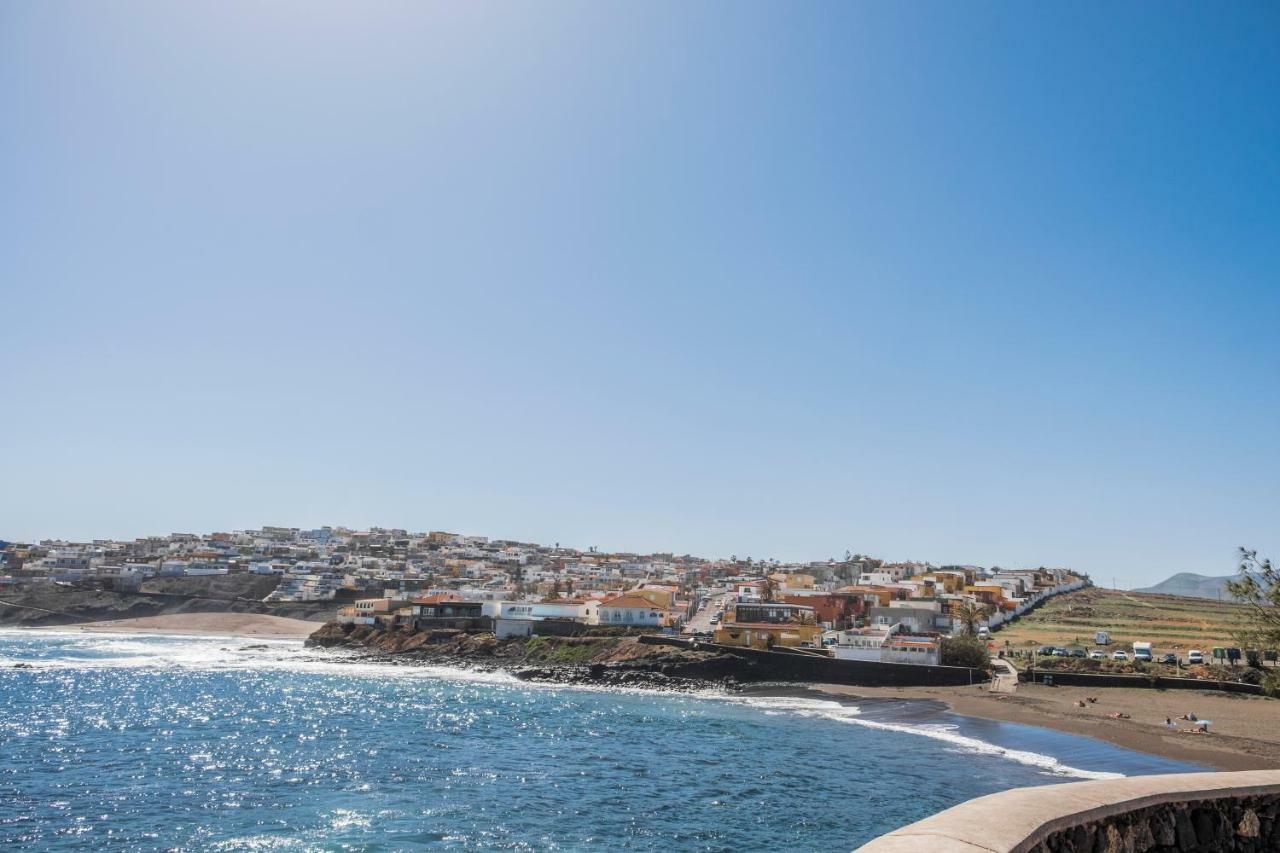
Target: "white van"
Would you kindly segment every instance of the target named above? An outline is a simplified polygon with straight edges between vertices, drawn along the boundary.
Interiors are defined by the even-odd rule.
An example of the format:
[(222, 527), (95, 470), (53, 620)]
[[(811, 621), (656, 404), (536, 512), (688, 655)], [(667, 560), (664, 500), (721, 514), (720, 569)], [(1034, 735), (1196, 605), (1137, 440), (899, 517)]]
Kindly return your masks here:
[(991, 634), (990, 629), (986, 626), (980, 626), (977, 630), (977, 635), (979, 639), (985, 640), (989, 639)]
[(1153, 660), (1151, 643), (1147, 642), (1134, 642), (1132, 646), (1135, 661), (1150, 662)]

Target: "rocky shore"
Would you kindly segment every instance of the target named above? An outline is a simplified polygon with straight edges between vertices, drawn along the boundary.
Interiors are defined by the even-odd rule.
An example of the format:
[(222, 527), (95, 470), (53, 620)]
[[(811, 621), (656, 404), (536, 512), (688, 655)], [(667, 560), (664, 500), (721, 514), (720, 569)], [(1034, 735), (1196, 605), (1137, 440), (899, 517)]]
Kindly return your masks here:
[(415, 631), (407, 628), (384, 630), (378, 627), (329, 622), (311, 635), (306, 642), (307, 647), (352, 649), (369, 657), (405, 662), (462, 666), (478, 669), (507, 671), (524, 680), (572, 684), (585, 683), (670, 690), (696, 690), (714, 686), (732, 690), (741, 680), (752, 680), (751, 663), (733, 655), (641, 643), (637, 635), (620, 632), (578, 637), (534, 637), (499, 640), (488, 634), (473, 634), (451, 629)]

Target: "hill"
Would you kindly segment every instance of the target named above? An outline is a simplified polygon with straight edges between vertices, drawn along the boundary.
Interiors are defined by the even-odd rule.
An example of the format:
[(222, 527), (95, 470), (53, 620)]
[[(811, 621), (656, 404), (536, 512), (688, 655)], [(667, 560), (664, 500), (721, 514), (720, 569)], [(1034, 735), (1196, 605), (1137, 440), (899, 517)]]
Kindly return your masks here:
[(1234, 600), (1226, 588), (1226, 582), (1235, 579), (1234, 575), (1214, 577), (1185, 572), (1176, 574), (1158, 584), (1145, 588), (1133, 590), (1134, 592), (1159, 594), (1228, 601)]
[(158, 578), (146, 581), (137, 593), (46, 585), (0, 594), (0, 627), (46, 626), (196, 613), (266, 614), (290, 618), (324, 621), (334, 616), (336, 602), (265, 602), (260, 599), (274, 589), (279, 580), (275, 576), (240, 575)]
[(1011, 649), (1023, 649), (1043, 645), (1092, 647), (1095, 631), (1108, 631), (1116, 648), (1128, 648), (1135, 639), (1152, 642), (1158, 652), (1184, 653), (1188, 650), (1236, 645), (1232, 638), (1233, 632), (1249, 612), (1242, 604), (1201, 600), (1184, 597), (1092, 587), (1055, 597), (1012, 624), (997, 631), (993, 638), (998, 648), (1008, 642)]

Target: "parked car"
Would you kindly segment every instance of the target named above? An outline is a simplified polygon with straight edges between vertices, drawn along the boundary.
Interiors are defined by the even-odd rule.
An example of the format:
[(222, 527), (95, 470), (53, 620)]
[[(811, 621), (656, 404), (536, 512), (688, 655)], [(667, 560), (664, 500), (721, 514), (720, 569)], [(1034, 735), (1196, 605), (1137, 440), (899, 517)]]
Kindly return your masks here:
[(1089, 659), (1096, 660), (1105, 660), (1107, 654), (1102, 650), (1096, 649), (1089, 652)]
[(1172, 665), (1178, 665), (1178, 658), (1176, 654), (1171, 653), (1167, 653), (1161, 656), (1160, 661), (1161, 664)]
[(1112, 655), (1112, 659), (1118, 661), (1127, 661), (1129, 658), (1127, 653), (1122, 650), (1117, 650)]
[(1056, 650), (1054, 646), (1045, 646), (1039, 648), (1037, 652), (1039, 655), (1046, 656), (1053, 656)]
[(1086, 658), (1087, 654), (1085, 650), (1077, 648), (1078, 649), (1070, 649), (1070, 657), (1081, 658)]
[(1054, 656), (1063, 657), (1067, 657), (1071, 654), (1067, 649), (1063, 648), (1055, 648), (1054, 653), (1053, 651)]
[(1202, 651), (1198, 650), (1191, 650), (1188, 652), (1187, 661), (1188, 665), (1199, 665), (1204, 663), (1204, 659)]

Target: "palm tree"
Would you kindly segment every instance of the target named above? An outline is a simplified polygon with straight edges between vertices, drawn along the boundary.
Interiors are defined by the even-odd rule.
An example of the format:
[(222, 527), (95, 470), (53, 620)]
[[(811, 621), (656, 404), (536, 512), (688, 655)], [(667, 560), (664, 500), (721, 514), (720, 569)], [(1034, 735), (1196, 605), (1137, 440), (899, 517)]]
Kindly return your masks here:
[(977, 624), (989, 614), (989, 608), (985, 605), (970, 599), (953, 608), (953, 617), (961, 622), (964, 628), (964, 634), (975, 635)]
[(775, 585), (772, 579), (766, 574), (761, 583), (761, 597), (762, 601), (773, 601), (775, 592)]

